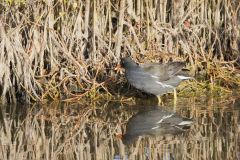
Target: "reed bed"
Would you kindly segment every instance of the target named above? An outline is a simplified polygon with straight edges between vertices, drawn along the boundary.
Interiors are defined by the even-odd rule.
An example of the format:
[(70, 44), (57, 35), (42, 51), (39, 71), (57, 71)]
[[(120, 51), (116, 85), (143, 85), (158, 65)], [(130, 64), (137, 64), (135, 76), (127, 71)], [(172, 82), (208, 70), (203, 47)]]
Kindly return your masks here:
[(163, 159), (169, 157), (186, 160), (191, 159), (226, 159), (233, 160), (239, 158), (239, 133), (240, 111), (231, 106), (225, 107), (210, 107), (204, 108), (200, 105), (190, 103), (187, 108), (181, 107), (178, 111), (179, 114), (188, 117), (193, 117), (196, 121), (189, 131), (183, 135), (174, 136), (140, 137), (132, 145), (126, 146), (122, 144), (121, 136), (125, 131), (126, 124), (129, 118), (145, 107), (141, 106), (136, 106), (121, 105), (117, 103), (93, 104), (90, 106), (76, 104), (74, 105), (56, 102), (45, 106), (25, 106), (1, 107), (0, 148), (0, 155), (1, 159), (17, 159), (21, 160), (28, 159), (52, 159), (82, 159), (111, 159), (118, 157), (132, 159)]
[(70, 98), (93, 97), (103, 91), (111, 96), (114, 92), (109, 92), (106, 86), (117, 83), (118, 77), (114, 69), (120, 58), (128, 54), (133, 56), (138, 62), (151, 61), (187, 60), (188, 66), (192, 73), (202, 75), (201, 79), (213, 84), (222, 86), (229, 89), (239, 84), (239, 11), (240, 1), (220, 0), (213, 1), (203, 0), (180, 0), (176, 1), (146, 0), (104, 0), (94, 1), (88, 0), (46, 1), (16, 0), (2, 0), (0, 4), (0, 48), (1, 52), (0, 59), (1, 75), (0, 73), (1, 103), (15, 102), (19, 99), (28, 102)]

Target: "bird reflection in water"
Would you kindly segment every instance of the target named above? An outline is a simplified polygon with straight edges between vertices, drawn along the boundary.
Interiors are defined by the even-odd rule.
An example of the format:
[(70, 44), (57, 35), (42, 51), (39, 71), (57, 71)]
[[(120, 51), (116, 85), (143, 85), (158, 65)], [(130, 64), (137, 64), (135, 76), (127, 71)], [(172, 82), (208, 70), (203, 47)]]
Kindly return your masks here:
[(127, 145), (131, 144), (140, 136), (148, 135), (149, 136), (173, 135), (175, 135), (183, 133), (188, 130), (193, 123), (195, 121), (191, 120), (193, 119), (185, 118), (173, 112), (168, 111), (160, 108), (159, 107), (157, 108), (142, 112), (140, 112), (129, 119), (128, 124), (127, 122), (126, 132), (123, 136), (122, 140), (125, 145)]

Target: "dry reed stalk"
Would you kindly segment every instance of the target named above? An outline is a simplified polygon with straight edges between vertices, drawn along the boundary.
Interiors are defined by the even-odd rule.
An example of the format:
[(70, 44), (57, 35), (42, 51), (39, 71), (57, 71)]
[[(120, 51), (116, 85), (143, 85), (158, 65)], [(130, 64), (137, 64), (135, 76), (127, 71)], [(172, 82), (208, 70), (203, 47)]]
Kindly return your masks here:
[[(130, 54), (135, 58), (167, 61), (171, 59), (176, 60), (189, 60), (192, 72), (196, 72), (200, 69), (207, 70), (207, 74), (211, 73), (212, 66), (218, 66), (218, 72), (207, 76), (214, 81), (219, 80), (228, 86), (233, 83), (239, 85), (239, 80), (236, 71), (231, 72), (234, 78), (229, 79), (225, 69), (230, 70), (234, 67), (239, 67), (239, 15), (240, 3), (236, 1), (219, 0), (215, 1), (186, 1), (180, 0), (174, 1), (146, 0), (142, 1), (118, 0), (85, 1), (77, 0), (62, 2), (44, 1), (40, 2), (27, 0), (23, 3), (15, 1), (2, 1), (0, 14), (0, 40), (0, 65), (2, 69), (0, 76), (1, 103), (15, 102), (19, 99), (29, 102), (34, 101), (40, 101), (49, 97), (56, 99), (62, 95), (69, 97), (75, 94), (71, 89), (64, 95), (64, 89), (68, 88), (70, 84), (75, 84), (75, 89), (81, 93), (92, 88), (94, 84), (101, 83), (115, 74), (112, 70), (121, 57)], [(68, 77), (66, 83), (62, 83), (64, 77)], [(101, 73), (97, 74), (98, 68), (102, 68)], [(49, 86), (56, 89), (51, 92)], [(91, 80), (98, 75), (95, 81)], [(101, 89), (104, 85), (98, 85)]]

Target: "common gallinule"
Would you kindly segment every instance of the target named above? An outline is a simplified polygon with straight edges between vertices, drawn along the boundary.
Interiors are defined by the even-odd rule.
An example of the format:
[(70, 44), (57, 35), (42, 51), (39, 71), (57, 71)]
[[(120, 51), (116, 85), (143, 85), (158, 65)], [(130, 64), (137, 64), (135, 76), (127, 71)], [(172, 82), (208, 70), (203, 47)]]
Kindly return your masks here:
[(181, 116), (176, 114), (176, 113), (168, 111), (163, 109), (157, 108), (158, 109), (154, 109), (147, 111), (140, 112), (129, 119), (128, 124), (127, 122), (126, 132), (123, 136), (123, 140), (122, 138), (124, 144), (130, 144), (140, 136), (147, 135), (153, 136), (162, 135), (175, 135), (180, 134), (188, 130), (193, 123), (194, 122), (193, 120), (188, 118), (184, 118)]
[(133, 61), (130, 57), (126, 57), (121, 60), (121, 65), (125, 70), (125, 74), (127, 79), (130, 84), (136, 88), (148, 93), (156, 95), (160, 103), (160, 96), (173, 90), (174, 90), (174, 97), (176, 100), (176, 93), (175, 88), (179, 85), (181, 81), (189, 79), (192, 79), (192, 77), (185, 76), (181, 74), (181, 71), (184, 66), (184, 62), (179, 62), (157, 63), (151, 63), (139, 65)]

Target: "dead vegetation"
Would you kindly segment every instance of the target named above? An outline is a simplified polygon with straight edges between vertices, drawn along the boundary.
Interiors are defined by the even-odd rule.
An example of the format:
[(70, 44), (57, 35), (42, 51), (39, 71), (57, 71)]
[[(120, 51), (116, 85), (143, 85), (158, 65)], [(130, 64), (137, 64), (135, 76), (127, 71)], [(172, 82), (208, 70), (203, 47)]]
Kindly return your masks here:
[(22, 1), (12, 0), (6, 0), (0, 2), (0, 51), (0, 65), (1, 69), (0, 80), (1, 102), (15, 102), (19, 99), (28, 102), (70, 98), (93, 97), (100, 92), (110, 93), (107, 85), (117, 83), (114, 67), (123, 55), (130, 54), (140, 62), (147, 60), (155, 61), (186, 60), (189, 68), (193, 74), (203, 75), (201, 80), (225, 87), (229, 90), (239, 85), (239, 32), (240, 28), (239, 15), (240, 2), (227, 0), (208, 1), (184, 0), (173, 1), (149, 0), (138, 1), (122, 0), (101, 0), (97, 1), (85, 0), (51, 1), (52, 0), (38, 1), (26, 0)]

